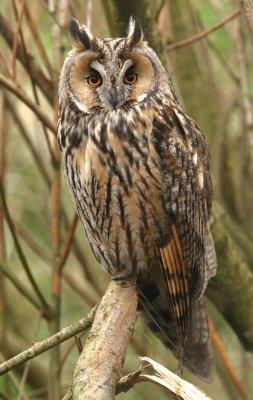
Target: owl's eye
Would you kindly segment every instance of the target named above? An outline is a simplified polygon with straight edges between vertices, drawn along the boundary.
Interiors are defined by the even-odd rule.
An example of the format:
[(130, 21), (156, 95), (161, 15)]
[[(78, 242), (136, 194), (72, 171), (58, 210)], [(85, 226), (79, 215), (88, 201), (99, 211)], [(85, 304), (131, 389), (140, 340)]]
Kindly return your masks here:
[(131, 71), (127, 71), (124, 77), (124, 83), (128, 84), (132, 84), (136, 82), (138, 80), (138, 76), (137, 73), (135, 73)]
[(102, 80), (101, 76), (97, 75), (89, 75), (91, 76), (87, 77), (87, 81), (88, 85), (94, 88), (100, 86), (102, 84)]

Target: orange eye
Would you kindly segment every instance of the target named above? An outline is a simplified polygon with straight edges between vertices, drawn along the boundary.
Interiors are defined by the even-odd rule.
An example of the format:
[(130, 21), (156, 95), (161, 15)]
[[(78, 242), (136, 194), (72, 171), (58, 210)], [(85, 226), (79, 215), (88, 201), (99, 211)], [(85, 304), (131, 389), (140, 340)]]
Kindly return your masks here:
[(124, 83), (128, 84), (132, 84), (136, 82), (138, 80), (138, 76), (137, 73), (131, 72), (127, 72), (124, 77)]
[(90, 75), (87, 79), (87, 81), (88, 85), (94, 88), (100, 86), (102, 83), (102, 78), (100, 76), (96, 75)]

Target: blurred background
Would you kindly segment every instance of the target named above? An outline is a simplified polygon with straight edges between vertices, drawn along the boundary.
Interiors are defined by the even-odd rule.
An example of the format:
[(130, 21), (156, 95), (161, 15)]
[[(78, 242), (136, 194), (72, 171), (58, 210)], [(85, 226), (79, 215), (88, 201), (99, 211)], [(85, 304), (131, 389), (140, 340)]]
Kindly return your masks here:
[[(253, 78), (253, 8), (251, 1), (215, 0), (89, 0), (0, 0), (0, 168), (1, 189), (0, 212), (0, 358), (1, 362), (84, 316), (102, 297), (110, 278), (97, 265), (76, 215), (62, 172), (56, 138), (57, 116), (57, 86), (59, 74), (64, 58), (70, 48), (67, 26), (71, 17), (75, 16), (98, 36), (121, 36), (125, 34), (128, 19), (131, 14), (142, 23), (145, 36), (166, 65), (181, 103), (206, 135), (210, 147), (214, 185), (214, 219), (212, 227), (218, 258), (218, 273), (209, 286), (207, 297), (215, 362), (215, 375), (212, 384), (205, 383), (185, 370), (184, 378), (200, 387), (213, 399), (232, 400), (253, 398), (252, 372), (253, 368), (253, 216), (253, 115), (252, 100)], [(0, 377), (0, 399), (48, 399), (57, 399), (57, 389), (63, 395), (69, 386), (79, 351), (73, 338)], [(129, 346), (124, 367), (124, 374), (134, 371), (140, 364), (138, 356), (149, 356), (175, 372), (177, 363), (139, 319)], [(137, 385), (127, 393), (119, 395), (119, 399), (169, 399), (168, 392), (153, 384), (146, 383)], [(85, 342), (86, 333), (78, 336)]]

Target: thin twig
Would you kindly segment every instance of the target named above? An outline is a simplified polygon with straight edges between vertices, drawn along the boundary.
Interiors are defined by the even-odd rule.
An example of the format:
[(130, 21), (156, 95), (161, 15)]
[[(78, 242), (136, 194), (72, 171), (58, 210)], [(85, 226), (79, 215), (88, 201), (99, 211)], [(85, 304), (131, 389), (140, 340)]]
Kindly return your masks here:
[[(64, 278), (69, 285), (89, 306), (93, 305), (96, 301), (98, 297), (100, 297), (102, 293), (94, 286), (96, 282), (92, 278), (88, 268), (86, 268), (87, 263), (85, 258), (76, 239), (73, 238), (74, 251), (74, 255), (82, 267), (86, 277), (92, 287), (96, 292), (98, 296), (92, 297), (87, 292), (77, 285), (70, 275), (64, 272)], [(23, 123), (10, 99), (5, 95), (6, 103), (8, 109), (12, 115), (15, 122), (19, 128), (21, 134), (28, 146), (35, 162), (36, 163), (41, 174), (48, 187), (51, 185), (51, 180), (49, 175), (44, 165), (41, 155), (37, 150), (31, 140), (27, 131), (27, 127)], [(18, 224), (17, 229), (20, 235), (26, 242), (31, 249), (38, 255), (48, 264), (52, 265), (52, 260), (39, 245), (35, 241), (33, 237)], [(66, 211), (62, 207), (62, 212), (64, 219), (66, 229), (70, 232), (70, 224), (67, 217)]]
[(92, 0), (88, 0), (86, 3), (86, 25), (89, 30), (91, 30), (91, 22), (92, 6)]
[(68, 256), (71, 249), (71, 244), (72, 246), (74, 236), (78, 221), (78, 215), (75, 213), (72, 220), (68, 234), (66, 240), (61, 258), (59, 265), (59, 267), (61, 270), (64, 266), (66, 262)]
[(11, 400), (9, 396), (8, 398), (0, 389), (0, 398), (3, 400)]
[[(76, 340), (74, 341), (72, 341), (69, 346), (66, 350), (64, 354), (61, 359), (61, 364), (60, 366), (61, 370), (62, 370), (65, 363), (68, 357), (71, 352), (76, 346)], [(81, 340), (80, 336), (79, 338), (78, 336), (78, 341), (79, 339)], [(84, 333), (85, 332), (82, 332), (82, 336)]]
[[(26, 230), (19, 224), (15, 222), (16, 231), (34, 253), (38, 255), (47, 265), (52, 266), (52, 260), (50, 257), (38, 243), (30, 233)], [(72, 290), (81, 297), (84, 302), (89, 306), (93, 306), (96, 302), (99, 296), (91, 296), (88, 291), (79, 286), (72, 276), (72, 274), (67, 272), (68, 271), (63, 271), (63, 278)]]
[(242, 14), (245, 19), (248, 31), (251, 42), (253, 43), (253, 7), (252, 0), (237, 0), (237, 2), (238, 2), (242, 12)]
[[(9, 114), (8, 116), (4, 93), (0, 93), (0, 179), (5, 187), (6, 182), (7, 162), (6, 158), (7, 148), (7, 137), (8, 139), (10, 125), (9, 124)], [(0, 341), (4, 347), (6, 346), (8, 338), (7, 334), (8, 332), (9, 311), (9, 307), (8, 296), (5, 277), (3, 273), (0, 273), (0, 313), (1, 317), (0, 328)], [(0, 262), (5, 263), (6, 259), (6, 241), (4, 225), (4, 210), (0, 201)], [(3, 386), (2, 386), (8, 393), (9, 384), (8, 380), (4, 379)]]
[[(52, 263), (51, 286), (51, 300), (52, 316), (49, 327), (51, 335), (60, 329), (61, 305), (62, 269), (59, 268), (60, 252), (60, 177), (60, 162), (58, 146), (55, 137), (54, 144), (54, 158), (58, 162), (54, 165), (51, 189), (51, 220), (50, 224), (51, 234)], [(59, 347), (53, 349), (50, 353), (49, 382), (49, 400), (58, 400), (60, 396), (60, 354)]]
[[(73, 237), (73, 253), (77, 260), (81, 265), (88, 282), (91, 284), (97, 295), (96, 299), (92, 299), (87, 293), (77, 286), (71, 277), (66, 275), (65, 278), (70, 286), (90, 305), (94, 304), (95, 300), (102, 295), (102, 291), (97, 288), (95, 278), (94, 280), (89, 270), (86, 266), (87, 262), (83, 253), (76, 239)], [(30, 150), (34, 160), (37, 165), (40, 172), (48, 187), (50, 187), (51, 181), (49, 175), (46, 170), (40, 155), (31, 141), (26, 127), (21, 120), (16, 111), (14, 106), (11, 105), (11, 102), (6, 95), (7, 105), (9, 110), (13, 116), (16, 123)], [(39, 255), (41, 248), (38, 253), (36, 247), (32, 244), (33, 239), (32, 237), (28, 238), (27, 236), (28, 232), (22, 236), (23, 238), (32, 249)], [(70, 223), (67, 217), (66, 211), (62, 207), (62, 213), (65, 227), (69, 232), (70, 228)], [(49, 257), (44, 253), (44, 260), (47, 262), (46, 258)]]
[(141, 381), (140, 375), (142, 371), (143, 368), (141, 368), (136, 371), (129, 374), (120, 378), (118, 381), (115, 392), (116, 396), (117, 395), (122, 392), (125, 393), (131, 389), (136, 383), (140, 383)]
[[(212, 59), (211, 56), (210, 52), (208, 50), (208, 39), (204, 41), (200, 41), (200, 47), (203, 54), (203, 59), (205, 68), (203, 72), (203, 74), (205, 73), (207, 79), (210, 83), (210, 84), (215, 100), (218, 104), (220, 107), (221, 99), (221, 95), (216, 83), (215, 76)], [(194, 29), (197, 32), (201, 30), (204, 30), (204, 27), (193, 0), (186, 0), (190, 14), (190, 15)]]
[(94, 318), (97, 308), (97, 306), (91, 310), (87, 316), (78, 321), (64, 328), (52, 336), (40, 342), (35, 343), (35, 344), (26, 350), (22, 352), (1, 364), (0, 365), (0, 375), (2, 375), (21, 364), (41, 354), (67, 340), (85, 330), (89, 328), (93, 322)]
[[(51, 181), (49, 176), (43, 164), (43, 162), (40, 156), (36, 149), (29, 138), (28, 132), (27, 132), (26, 128), (19, 117), (15, 109), (11, 104), (11, 102), (6, 95), (7, 100), (7, 104), (10, 111), (13, 115), (15, 121), (20, 129), (20, 131), (26, 142), (37, 165), (40, 172), (46, 183), (48, 187), (50, 187)], [(97, 286), (97, 282), (92, 276), (89, 270), (86, 266), (87, 266), (87, 261), (84, 254), (81, 249), (79, 244), (75, 238), (73, 240), (73, 251), (74, 255), (81, 266), (87, 280), (91, 285), (99, 298), (102, 294), (101, 290)], [(70, 229), (70, 223), (68, 219), (67, 214), (64, 208), (62, 208), (62, 212), (63, 220), (65, 227), (69, 231)], [(89, 299), (89, 305), (94, 303)], [(87, 300), (87, 296), (84, 297), (83, 294), (81, 296)], [(75, 285), (73, 283), (72, 287), (73, 289)], [(80, 290), (78, 290), (80, 295)]]
[(223, 54), (222, 53), (212, 41), (207, 38), (206, 41), (210, 49), (216, 57), (219, 62), (224, 69), (224, 70), (233, 82), (238, 86), (239, 86), (239, 78), (233, 70)]
[(2, 60), (2, 64), (4, 67), (4, 71), (6, 72), (10, 79), (11, 77), (12, 79), (12, 72), (10, 63), (6, 55), (3, 50), (4, 49), (0, 47), (0, 59)]
[(79, 295), (82, 299), (88, 306), (92, 306), (98, 301), (99, 297), (100, 296), (95, 296), (90, 294), (86, 287), (81, 287), (73, 278), (72, 273), (65, 271), (63, 271), (63, 278), (65, 281), (74, 292)]
[(24, 229), (19, 222), (15, 221), (14, 223), (15, 227), (16, 230), (19, 235), (25, 242), (33, 252), (39, 256), (43, 261), (50, 265), (52, 261), (50, 257), (38, 243), (34, 238), (34, 236)]
[[(31, 62), (28, 53), (21, 26), (20, 27), (19, 31), (21, 42), (22, 48), (24, 52), (24, 56), (26, 64), (28, 75), (31, 85), (35, 102), (37, 106), (40, 106), (39, 96), (38, 95), (36, 86), (33, 78), (32, 77)], [(42, 128), (44, 135), (47, 147), (49, 151), (49, 153), (51, 157), (51, 161), (54, 162), (54, 156), (51, 147), (47, 130), (43, 123), (42, 124)], [(15, 0), (12, 0), (15, 16), (18, 23), (18, 13), (16, 5)]]
[(42, 59), (47, 69), (47, 71), (50, 77), (53, 78), (52, 66), (47, 55), (44, 45), (41, 39), (40, 38), (38, 31), (37, 26), (29, 9), (25, 1), (24, 10), (25, 14), (31, 34), (33, 35), (35, 42), (40, 53)]
[[(19, 388), (19, 392), (18, 395), (17, 400), (23, 400), (23, 393), (25, 385), (28, 375), (31, 366), (31, 362), (30, 361), (26, 363), (22, 376)], [(39, 314), (36, 324), (33, 336), (33, 340), (34, 342), (38, 335), (38, 333), (39, 327), (41, 322), (41, 318), (42, 316), (43, 315)]]
[(28, 299), (31, 304), (35, 306), (38, 310), (42, 312), (44, 317), (47, 318), (48, 318), (47, 313), (46, 315), (44, 314), (42, 308), (41, 310), (41, 306), (37, 300), (30, 292), (18, 279), (15, 274), (12, 273), (11, 270), (2, 263), (0, 261), (0, 270), (13, 284), (22, 295)]
[[(249, 81), (245, 51), (241, 26), (238, 22), (235, 26), (234, 35), (240, 80), (240, 101), (242, 108), (243, 130), (241, 137), (241, 150), (242, 178), (240, 184), (242, 194), (243, 189), (252, 183), (253, 171), (253, 119), (252, 102), (250, 98)], [(250, 211), (251, 213), (252, 201), (252, 196), (249, 191), (248, 193), (244, 193), (240, 200), (243, 205), (244, 216), (247, 216)]]
[[(87, 281), (88, 281), (98, 297), (101, 297), (103, 294), (102, 290), (98, 287), (98, 283), (96, 279), (92, 274), (88, 267), (87, 268), (88, 263), (86, 259), (86, 256), (82, 250), (77, 240), (73, 240), (73, 253), (82, 268), (82, 270)], [(66, 224), (67, 220), (65, 220), (65, 215), (63, 215), (64, 219), (64, 222), (68, 227), (70, 223)]]
[(75, 341), (72, 341), (66, 350), (64, 354), (61, 359), (61, 364), (60, 366), (61, 370), (62, 370), (65, 363), (68, 357), (71, 352), (76, 346), (76, 345)]
[(65, 34), (66, 33), (61, 25), (58, 20), (55, 14), (55, 11), (51, 11), (53, 10), (51, 9), (49, 4), (48, 4), (47, 0), (40, 0), (40, 2), (44, 4), (45, 8), (45, 9), (48, 13), (55, 23), (59, 28), (60, 29), (62, 34)]
[[(53, 171), (51, 189), (51, 197), (50, 201), (51, 211), (51, 219), (50, 223), (51, 237), (52, 263), (51, 286), (51, 303), (53, 311), (49, 327), (51, 335), (60, 329), (61, 321), (61, 304), (62, 298), (61, 294), (62, 286), (62, 271), (65, 260), (62, 264), (60, 252), (61, 248), (61, 172), (60, 168), (61, 158), (56, 136), (53, 141), (54, 160), (57, 162), (53, 165)], [(49, 400), (58, 400), (60, 397), (61, 377), (60, 360), (60, 347), (55, 347), (50, 353), (49, 380)], [(54, 83), (57, 84), (58, 80), (58, 73), (63, 61), (63, 36), (57, 24), (53, 24), (52, 29), (52, 33), (54, 40), (54, 53), (56, 67), (54, 71)], [(54, 9), (59, 22), (62, 26), (66, 25), (68, 5), (68, 0), (60, 0), (54, 3)], [(55, 114), (55, 121), (57, 121), (58, 115), (58, 101), (57, 92), (55, 92), (54, 110)]]
[[(16, 63), (18, 44), (18, 40), (21, 29), (21, 25), (24, 13), (24, 0), (22, 0), (21, 3), (20, 12), (18, 16), (17, 14), (17, 26), (14, 38), (12, 54), (12, 76), (14, 81), (16, 81)], [(12, 0), (13, 7), (15, 8), (15, 0)]]
[[(54, 90), (53, 86), (52, 81), (48, 79), (40, 68), (33, 63), (33, 58), (31, 54), (27, 53), (27, 55), (30, 61), (30, 69), (31, 77), (36, 84), (42, 91), (45, 96), (49, 101), (52, 105), (54, 98)], [(15, 34), (7, 20), (6, 20), (0, 12), (0, 33), (6, 41), (10, 48), (13, 48)], [(19, 41), (17, 51), (17, 57), (24, 67), (27, 70), (27, 62), (26, 57), (24, 51)]]
[(160, 4), (156, 12), (155, 16), (155, 20), (158, 21), (160, 15), (164, 7), (166, 2), (168, 1), (166, 0), (161, 0)]
[(210, 331), (212, 340), (214, 345), (218, 352), (222, 360), (224, 366), (234, 385), (242, 396), (241, 398), (245, 400), (250, 400), (250, 399), (244, 388), (244, 386), (238, 377), (236, 372), (234, 368), (227, 355), (226, 350), (221, 340), (213, 321), (209, 320)]
[(238, 9), (237, 9), (226, 17), (223, 21), (221, 21), (213, 26), (199, 33), (188, 38), (173, 44), (167, 45), (165, 50), (169, 51), (181, 48), (194, 43), (205, 38), (222, 27), (235, 18), (240, 14), (240, 10)]
[(57, 131), (56, 126), (48, 117), (45, 113), (41, 111), (41, 107), (39, 107), (28, 97), (27, 96), (24, 91), (20, 89), (17, 85), (10, 80), (6, 78), (1, 74), (0, 75), (0, 85), (1, 85), (10, 91), (14, 94), (21, 100), (35, 113), (38, 118), (45, 126), (49, 128), (54, 135), (57, 135)]
[[(51, 181), (49, 174), (48, 174), (41, 158), (41, 155), (36, 149), (29, 137), (26, 127), (21, 120), (14, 106), (13, 107), (7, 95), (6, 97), (7, 105), (9, 110), (13, 116), (14, 120), (19, 128), (21, 133), (25, 140), (30, 150), (34, 160), (37, 165), (40, 172), (42, 176), (48, 187), (50, 187)], [(92, 276), (87, 266), (87, 262), (85, 256), (80, 247), (79, 244), (75, 238), (73, 238), (73, 253), (77, 260), (81, 265), (87, 280), (95, 291), (98, 297), (102, 296), (102, 292), (97, 287), (97, 282)], [(66, 276), (65, 279), (67, 279), (69, 284), (74, 290), (78, 292), (81, 297), (87, 301), (89, 305), (94, 304), (95, 299), (92, 301), (90, 297), (86, 293), (76, 286), (74, 282), (71, 278)], [(70, 232), (70, 223), (67, 217), (67, 214), (64, 208), (62, 208), (63, 221), (66, 229)], [(33, 238), (28, 239), (27, 235), (28, 233), (26, 231), (26, 237), (23, 237), (33, 250), (39, 255), (35, 248), (31, 242)], [(45, 262), (47, 260), (44, 258)]]
[(29, 281), (32, 286), (35, 293), (38, 299), (42, 306), (43, 312), (43, 314), (48, 315), (50, 314), (50, 310), (49, 306), (37, 284), (30, 269), (29, 265), (23, 251), (18, 239), (17, 234), (16, 234), (14, 225), (10, 216), (9, 209), (7, 205), (3, 186), (1, 180), (0, 183), (0, 196), (2, 201), (5, 218), (7, 222), (9, 228), (14, 242), (15, 248), (20, 260)]
[[(18, 394), (19, 388), (19, 381), (16, 377), (13, 371), (8, 371), (8, 378), (12, 384), (12, 386)], [(0, 350), (0, 362), (3, 362), (5, 360), (4, 355)], [(24, 393), (23, 395), (23, 400), (28, 400)]]
[(32, 141), (27, 130), (27, 124), (25, 124), (19, 115), (15, 106), (11, 101), (7, 95), (5, 97), (6, 101), (6, 105), (9, 111), (13, 118), (14, 123), (16, 124), (22, 137), (27, 145), (36, 164), (47, 186), (50, 187), (50, 177), (44, 164), (41, 155), (41, 151), (38, 151)]
[(68, 0), (61, 0), (59, 3), (58, 20), (60, 25), (63, 30), (63, 31), (67, 28), (68, 24), (68, 20), (69, 14), (68, 16), (69, 11), (70, 3), (69, 5), (70, 1)]
[(79, 337), (75, 335), (75, 338), (74, 336), (76, 346), (80, 356), (81, 352), (82, 354), (83, 348), (82, 343), (80, 337)]

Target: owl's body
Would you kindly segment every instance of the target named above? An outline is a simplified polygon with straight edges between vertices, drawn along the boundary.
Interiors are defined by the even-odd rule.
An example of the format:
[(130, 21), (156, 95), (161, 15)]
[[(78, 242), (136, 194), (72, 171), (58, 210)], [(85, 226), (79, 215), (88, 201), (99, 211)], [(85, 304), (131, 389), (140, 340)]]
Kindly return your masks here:
[[(203, 299), (203, 294), (209, 279), (215, 272), (215, 255), (209, 227), (212, 196), (208, 149), (205, 140), (194, 121), (184, 113), (175, 98), (166, 73), (156, 55), (142, 39), (139, 26), (131, 22), (127, 38), (121, 39), (92, 39), (85, 29), (73, 21), (71, 31), (75, 46), (66, 61), (61, 75), (60, 92), (59, 142), (63, 155), (63, 162), (72, 193), (89, 242), (100, 265), (117, 279), (136, 279), (140, 293), (140, 309), (150, 327), (173, 352), (177, 358), (184, 357), (185, 364), (201, 376), (209, 377), (211, 369), (207, 320)], [(91, 72), (94, 79), (89, 88), (86, 83), (90, 78)], [(94, 85), (99, 79), (100, 85)], [(138, 83), (132, 81), (137, 77)]]

